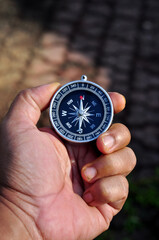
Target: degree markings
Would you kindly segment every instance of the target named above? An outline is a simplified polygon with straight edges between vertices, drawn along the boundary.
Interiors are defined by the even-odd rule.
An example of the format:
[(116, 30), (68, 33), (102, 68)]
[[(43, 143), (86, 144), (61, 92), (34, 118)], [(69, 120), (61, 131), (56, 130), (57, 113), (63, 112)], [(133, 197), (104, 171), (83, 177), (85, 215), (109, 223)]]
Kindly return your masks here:
[[(97, 102), (93, 100), (92, 102), (90, 101), (91, 106), (87, 104), (90, 104), (87, 102), (84, 107), (86, 115), (85, 114), (84, 119), (82, 122), (83, 127), (85, 127), (89, 126), (85, 124), (88, 123), (92, 130), (94, 130), (90, 133), (87, 133), (85, 137), (85, 135), (83, 135), (85, 140), (89, 138), (96, 138), (97, 134), (103, 130), (96, 129), (94, 128), (99, 128), (103, 129), (104, 125), (108, 125), (111, 113), (111, 108), (109, 109), (105, 108), (105, 105), (110, 105), (109, 102), (109, 98), (105, 100), (106, 99), (103, 99), (108, 97), (104, 94), (98, 93), (98, 88), (95, 86), (87, 83), (82, 83), (83, 84), (81, 87), (81, 83), (76, 83), (79, 86), (74, 87), (69, 85), (66, 92), (66, 87), (62, 95), (65, 97), (70, 91), (74, 91), (75, 89), (80, 87), (82, 91), (83, 90), (87, 89), (86, 88), (92, 92), (96, 92), (96, 96), (101, 100), (102, 97), (102, 104), (104, 108), (107, 113), (106, 115), (102, 111), (102, 115), (99, 111), (91, 110), (91, 107), (92, 107), (96, 109), (98, 108), (97, 104), (99, 104), (97, 100)], [(78, 122), (77, 113), (76, 113), (79, 107), (79, 102), (77, 101), (75, 105), (74, 98), (70, 99), (72, 100), (67, 101), (68, 105), (68, 109), (63, 109), (62, 113), (61, 111), (61, 116), (68, 119), (72, 119), (74, 121), (68, 121), (67, 124), (70, 129), (72, 122), (75, 124), (73, 125), (76, 126)], [(96, 126), (95, 124), (91, 123), (92, 122), (97, 118), (101, 118), (103, 116), (104, 118), (100, 124), (100, 126)], [(73, 132), (69, 132), (63, 125), (62, 129), (66, 129), (65, 135), (72, 134), (71, 136), (77, 139), (78, 134), (76, 135), (77, 134)], [(60, 99), (54, 99), (58, 104), (62, 102), (63, 97), (61, 95)], [(58, 122), (60, 120), (58, 116), (57, 117)], [(71, 112), (67, 110), (70, 108)], [(59, 113), (57, 111), (57, 116)], [(106, 116), (107, 114), (107, 119), (105, 118)], [(58, 111), (59, 107), (57, 110)]]

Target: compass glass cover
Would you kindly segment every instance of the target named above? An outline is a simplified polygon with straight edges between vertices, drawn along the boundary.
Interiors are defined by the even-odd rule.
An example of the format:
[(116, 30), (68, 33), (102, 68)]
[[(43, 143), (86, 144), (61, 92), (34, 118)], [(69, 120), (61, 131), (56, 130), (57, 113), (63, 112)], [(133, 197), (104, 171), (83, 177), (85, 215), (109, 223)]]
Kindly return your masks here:
[(86, 142), (91, 141), (95, 139), (110, 126), (112, 119), (113, 110), (111, 101), (108, 95), (102, 88), (97, 85), (90, 82), (82, 82), (75, 81), (75, 82), (68, 84), (60, 89), (55, 95), (51, 103), (50, 113), (51, 117), (51, 121), (56, 131), (64, 138), (71, 141), (76, 142)]
[(61, 102), (59, 109), (59, 118), (61, 122), (66, 129), (71, 131), (75, 133), (86, 134), (90, 133), (94, 129), (98, 127), (101, 123), (103, 119), (104, 112), (104, 108), (102, 103), (98, 96), (91, 92), (90, 92), (83, 90), (78, 90), (68, 94)]

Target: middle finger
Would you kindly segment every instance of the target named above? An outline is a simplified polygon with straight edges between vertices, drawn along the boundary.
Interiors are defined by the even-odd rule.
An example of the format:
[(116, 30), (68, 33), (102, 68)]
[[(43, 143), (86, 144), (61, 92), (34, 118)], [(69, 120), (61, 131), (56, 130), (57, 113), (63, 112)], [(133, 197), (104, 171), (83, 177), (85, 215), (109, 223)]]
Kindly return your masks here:
[(124, 147), (128, 145), (131, 139), (131, 135), (129, 129), (124, 125), (120, 123), (116, 123), (112, 125), (107, 132), (104, 133), (99, 136), (96, 143), (99, 150), (101, 152), (104, 154), (108, 154), (123, 148)]

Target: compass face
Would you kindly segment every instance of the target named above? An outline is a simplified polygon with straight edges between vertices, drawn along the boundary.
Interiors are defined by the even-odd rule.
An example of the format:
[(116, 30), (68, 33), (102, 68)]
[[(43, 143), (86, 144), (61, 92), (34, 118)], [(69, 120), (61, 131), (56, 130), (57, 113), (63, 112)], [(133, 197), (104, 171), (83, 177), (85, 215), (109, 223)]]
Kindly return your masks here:
[(60, 88), (56, 93), (53, 98), (51, 102), (50, 109), (50, 116), (51, 122), (54, 128), (60, 136), (67, 140), (74, 142), (88, 142), (94, 140), (102, 133), (106, 131), (109, 127), (112, 121), (113, 115), (113, 108), (112, 103), (109, 96), (105, 90), (98, 85), (92, 82), (88, 81), (77, 80), (69, 83)]

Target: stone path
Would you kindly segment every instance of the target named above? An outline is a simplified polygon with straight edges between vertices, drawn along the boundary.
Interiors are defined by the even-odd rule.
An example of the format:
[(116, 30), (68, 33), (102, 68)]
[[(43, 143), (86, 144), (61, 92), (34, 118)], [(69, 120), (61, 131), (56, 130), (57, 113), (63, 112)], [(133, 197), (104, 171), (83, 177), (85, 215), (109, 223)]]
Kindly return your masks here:
[[(5, 0), (0, 0), (0, 109), (1, 118), (7, 110), (12, 100), (19, 90), (30, 87), (54, 81), (59, 81), (63, 84), (71, 80), (79, 79), (82, 74), (87, 74), (89, 79), (98, 83), (105, 88), (123, 93), (127, 99), (127, 109), (114, 120), (123, 122), (131, 129), (132, 135), (132, 141), (131, 145), (134, 149), (138, 158), (138, 165), (137, 170), (141, 176), (146, 176), (151, 174), (159, 162), (159, 69), (159, 4), (158, 0), (120, 0), (104, 1), (86, 0), (76, 1), (70, 0), (62, 1), (45, 0), (47, 1)], [(41, 124), (46, 124), (48, 117), (46, 114), (41, 120)]]

